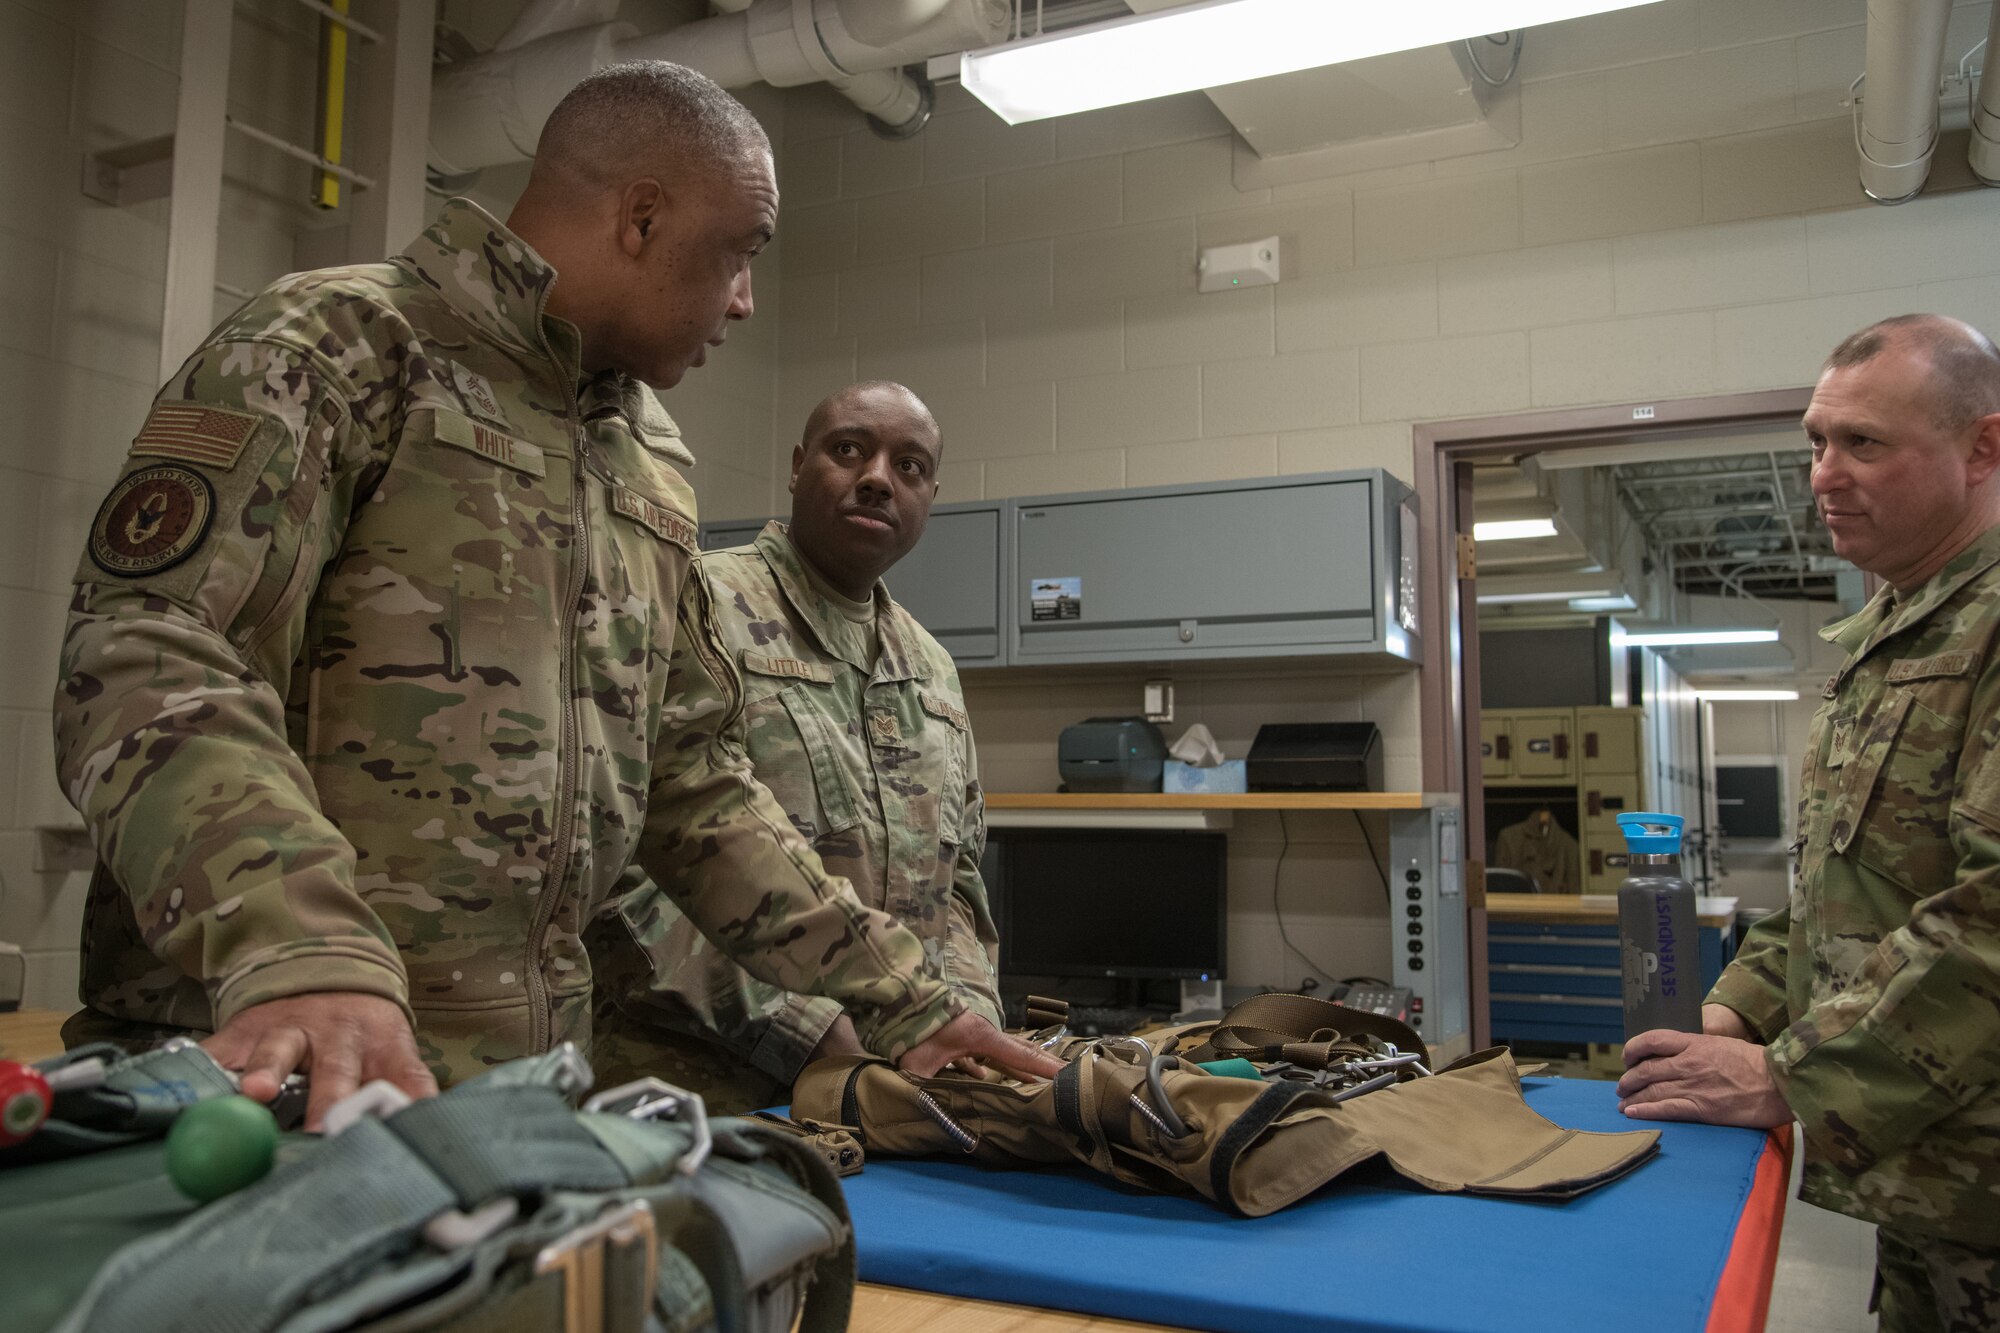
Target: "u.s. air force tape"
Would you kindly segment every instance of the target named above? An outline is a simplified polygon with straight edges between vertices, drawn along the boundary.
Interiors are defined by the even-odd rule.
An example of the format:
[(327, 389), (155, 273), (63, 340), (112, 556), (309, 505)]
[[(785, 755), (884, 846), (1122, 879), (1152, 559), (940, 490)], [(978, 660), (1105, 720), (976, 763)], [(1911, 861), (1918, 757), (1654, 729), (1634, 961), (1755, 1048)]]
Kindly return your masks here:
[(140, 577), (167, 569), (187, 558), (200, 544), (209, 529), (215, 510), (214, 491), (207, 478), (190, 468), (172, 464), (142, 467), (123, 478), (100, 506), (90, 534), (89, 553), (93, 562), (107, 573), (122, 577)]

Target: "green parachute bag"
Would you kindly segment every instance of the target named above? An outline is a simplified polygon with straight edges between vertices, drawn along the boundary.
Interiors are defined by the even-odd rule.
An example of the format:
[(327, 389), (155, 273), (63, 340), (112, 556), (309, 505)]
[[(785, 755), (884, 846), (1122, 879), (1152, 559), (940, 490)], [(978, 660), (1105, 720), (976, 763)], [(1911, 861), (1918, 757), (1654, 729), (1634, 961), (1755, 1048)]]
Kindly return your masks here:
[[(648, 1078), (574, 1105), (591, 1076), (572, 1046), (501, 1066), (436, 1098), (410, 1103), (384, 1084), (371, 1085), (333, 1109), (327, 1135), (283, 1134), (270, 1174), (241, 1190), (198, 1206), (168, 1179), (164, 1132), (183, 1107), (235, 1089), (199, 1046), (184, 1042), (136, 1057), (111, 1059), (100, 1081), (56, 1097), (49, 1121), (23, 1143), (0, 1151), (0, 1308), (12, 1333), (777, 1333), (827, 1333), (847, 1327), (856, 1272), (851, 1228), (835, 1177), (803, 1140), (749, 1119), (707, 1120), (700, 1098)], [(53, 1073), (82, 1053), (43, 1063)]]

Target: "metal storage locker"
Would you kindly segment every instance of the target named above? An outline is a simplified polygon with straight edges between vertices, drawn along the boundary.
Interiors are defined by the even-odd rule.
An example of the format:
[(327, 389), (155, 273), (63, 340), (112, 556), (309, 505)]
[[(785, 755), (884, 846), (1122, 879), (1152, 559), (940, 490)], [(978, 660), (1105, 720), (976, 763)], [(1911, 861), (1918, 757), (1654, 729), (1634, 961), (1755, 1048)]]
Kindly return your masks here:
[[(892, 596), (947, 649), (962, 668), (1005, 665), (1006, 545), (1009, 535), (1002, 501), (981, 501), (935, 506), (921, 542), (884, 577)], [(706, 551), (751, 543), (768, 520), (724, 520), (701, 527), (700, 544)]]
[(1407, 487), (1378, 470), (1059, 496), (1014, 501), (1015, 587), (1009, 662), (1014, 665), (1352, 654), (1416, 661), (1414, 511)]

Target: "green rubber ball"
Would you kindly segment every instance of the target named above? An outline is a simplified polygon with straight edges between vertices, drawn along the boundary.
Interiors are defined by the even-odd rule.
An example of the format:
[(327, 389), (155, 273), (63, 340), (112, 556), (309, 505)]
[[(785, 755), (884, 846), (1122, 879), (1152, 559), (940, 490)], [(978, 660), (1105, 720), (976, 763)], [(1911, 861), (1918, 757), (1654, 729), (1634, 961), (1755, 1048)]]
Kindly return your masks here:
[(184, 1194), (202, 1204), (244, 1188), (265, 1176), (273, 1165), (278, 1139), (278, 1128), (270, 1109), (247, 1096), (233, 1095), (199, 1101), (179, 1114), (166, 1139), (165, 1163), (170, 1180)]

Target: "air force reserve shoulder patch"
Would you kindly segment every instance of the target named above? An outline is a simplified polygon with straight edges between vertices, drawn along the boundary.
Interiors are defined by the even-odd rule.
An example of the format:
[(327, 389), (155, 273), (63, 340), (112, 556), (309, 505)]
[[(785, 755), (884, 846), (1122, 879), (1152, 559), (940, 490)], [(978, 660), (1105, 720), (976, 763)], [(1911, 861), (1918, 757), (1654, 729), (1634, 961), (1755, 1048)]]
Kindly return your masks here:
[(170, 464), (143, 467), (127, 475), (111, 492), (98, 511), (89, 539), (89, 556), (100, 569), (115, 576), (131, 578), (157, 573), (183, 561), (199, 546), (211, 524), (215, 508), (214, 492), (207, 478), (191, 468)]

